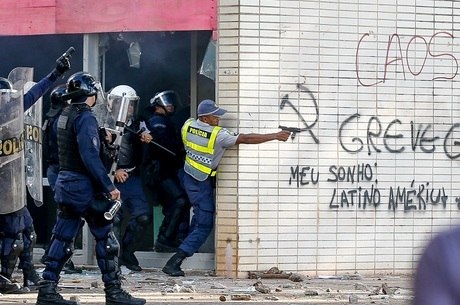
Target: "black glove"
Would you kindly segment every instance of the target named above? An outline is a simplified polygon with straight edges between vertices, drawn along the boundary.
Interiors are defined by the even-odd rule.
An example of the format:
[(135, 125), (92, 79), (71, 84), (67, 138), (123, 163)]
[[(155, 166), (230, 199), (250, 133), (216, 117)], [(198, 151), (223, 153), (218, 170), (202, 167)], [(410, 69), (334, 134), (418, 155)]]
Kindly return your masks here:
[(56, 60), (56, 66), (55, 70), (61, 75), (63, 74), (70, 69), (70, 61), (68, 57), (61, 56), (61, 57)]
[(75, 47), (70, 47), (68, 50), (57, 59), (56, 60), (56, 67), (53, 74), (56, 74), (56, 76), (60, 76), (64, 74), (66, 71), (70, 69), (70, 59), (75, 51)]

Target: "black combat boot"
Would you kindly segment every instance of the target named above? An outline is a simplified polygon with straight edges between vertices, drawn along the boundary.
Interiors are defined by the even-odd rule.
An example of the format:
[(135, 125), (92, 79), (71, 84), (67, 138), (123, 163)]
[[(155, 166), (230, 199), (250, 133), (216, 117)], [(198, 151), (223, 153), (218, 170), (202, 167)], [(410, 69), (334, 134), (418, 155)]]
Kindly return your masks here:
[(38, 295), (36, 305), (77, 305), (77, 302), (65, 300), (56, 290), (57, 286), (57, 282), (44, 280), (40, 282)]
[(16, 292), (20, 291), (21, 287), (18, 283), (15, 283), (10, 280), (7, 278), (1, 275), (0, 276), (0, 294), (16, 293)]
[(64, 274), (71, 274), (82, 273), (82, 269), (80, 268), (75, 267), (75, 266), (72, 260), (70, 258), (65, 264), (63, 267), (62, 272), (63, 270)]
[(129, 269), (133, 271), (142, 271), (142, 269), (139, 265), (139, 263), (137, 259), (132, 250), (128, 248), (122, 252), (119, 258), (119, 264), (120, 266), (124, 265)]
[(39, 286), (39, 282), (42, 280), (41, 278), (34, 268), (33, 267), (29, 269), (23, 269), (23, 271), (24, 287), (35, 288)]
[(183, 261), (186, 257), (186, 255), (182, 250), (178, 250), (168, 261), (164, 267), (162, 269), (163, 272), (171, 276), (184, 276), (185, 274), (183, 270), (181, 269), (181, 265)]
[(122, 289), (120, 283), (113, 284), (105, 284), (106, 305), (142, 305), (146, 303), (146, 300), (142, 298), (136, 298), (132, 296), (127, 292)]

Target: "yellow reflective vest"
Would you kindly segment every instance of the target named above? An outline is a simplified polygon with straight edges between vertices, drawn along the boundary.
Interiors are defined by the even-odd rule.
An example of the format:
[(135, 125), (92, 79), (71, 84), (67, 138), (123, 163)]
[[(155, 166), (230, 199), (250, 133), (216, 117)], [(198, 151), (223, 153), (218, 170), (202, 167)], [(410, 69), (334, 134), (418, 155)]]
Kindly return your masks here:
[(212, 168), (212, 161), (213, 161), (215, 145), (217, 136), (222, 127), (218, 126), (204, 126), (198, 125), (196, 119), (189, 119), (184, 124), (182, 128), (182, 140), (184, 144), (186, 152), (184, 167), (185, 172), (200, 181), (204, 181), (210, 176), (216, 176), (216, 170)]

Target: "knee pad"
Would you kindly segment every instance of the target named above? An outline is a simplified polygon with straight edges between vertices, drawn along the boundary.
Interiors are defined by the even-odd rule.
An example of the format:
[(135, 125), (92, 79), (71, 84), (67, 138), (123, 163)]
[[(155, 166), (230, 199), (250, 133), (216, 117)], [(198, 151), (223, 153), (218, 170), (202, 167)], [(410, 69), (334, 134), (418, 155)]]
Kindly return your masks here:
[(33, 228), (34, 227), (30, 227), (28, 228), (27, 228), (23, 231), (24, 247), (23, 251), (19, 254), (20, 261), (18, 267), (20, 269), (25, 269), (30, 270), (33, 266), (33, 249), (36, 242), (36, 234)]
[(104, 240), (97, 240), (96, 248), (96, 252), (97, 262), (102, 274), (102, 278), (105, 283), (110, 282), (119, 278), (120, 271), (118, 267), (118, 263), (116, 257), (118, 256), (119, 248), (119, 244), (113, 232), (109, 232)]
[(61, 240), (57, 237), (51, 240), (49, 250), (47, 256), (47, 260), (46, 265), (47, 267), (45, 271), (51, 278), (56, 280), (59, 279), (59, 275), (64, 265), (72, 255), (74, 251), (74, 245), (73, 241), (66, 240), (68, 241)]
[(1, 273), (9, 277), (11, 277), (15, 267), (18, 258), (24, 247), (23, 241), (21, 232), (15, 238), (11, 238), (5, 237), (0, 240), (1, 244), (0, 248), (1, 250), (0, 255), (1, 269)]
[(29, 249), (34, 247), (35, 246), (37, 237), (36, 232), (35, 232), (33, 227), (28, 227), (30, 228), (26, 228), (23, 233), (24, 234), (23, 239), (24, 237), (24, 245), (26, 249)]
[(97, 242), (96, 253), (100, 258), (113, 257), (118, 255), (119, 250), (120, 246), (118, 241), (113, 231), (112, 231), (108, 233), (106, 238), (102, 240), (98, 240)]
[(16, 238), (9, 238), (5, 237), (1, 239), (0, 240), (0, 257), (10, 257), (8, 256), (13, 255), (17, 256), (22, 252), (24, 248), (24, 244), (21, 233), (20, 232)]
[(49, 250), (48, 255), (50, 258), (55, 259), (59, 261), (63, 259), (66, 261), (71, 257), (74, 252), (74, 241), (72, 240), (68, 240), (62, 239), (58, 236), (53, 235), (53, 237), (50, 242), (50, 246)]
[(24, 249), (24, 238), (22, 233), (18, 233), (16, 238), (13, 242), (12, 247), (12, 251), (15, 255), (19, 255)]

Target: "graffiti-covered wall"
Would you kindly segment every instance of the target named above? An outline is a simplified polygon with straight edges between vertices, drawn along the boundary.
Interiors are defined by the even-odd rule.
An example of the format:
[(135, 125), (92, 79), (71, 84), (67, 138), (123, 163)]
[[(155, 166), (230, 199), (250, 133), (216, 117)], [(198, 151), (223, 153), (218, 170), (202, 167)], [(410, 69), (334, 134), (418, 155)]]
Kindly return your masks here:
[(459, 25), (460, 3), (455, 1), (415, 0), (409, 1), (381, 0), (315, 0), (219, 0), (219, 17), (217, 102), (230, 112), (221, 123), (230, 129), (244, 133), (266, 133), (289, 127), (294, 132), (287, 142), (271, 142), (259, 145), (242, 145), (226, 153), (218, 178), (217, 199), (218, 206), (216, 259), (218, 272), (241, 276), (247, 271), (266, 270), (274, 266), (282, 270), (314, 274), (403, 272), (412, 273), (425, 243), (437, 232), (458, 223), (460, 202), (460, 153), (459, 66), (460, 50)]

